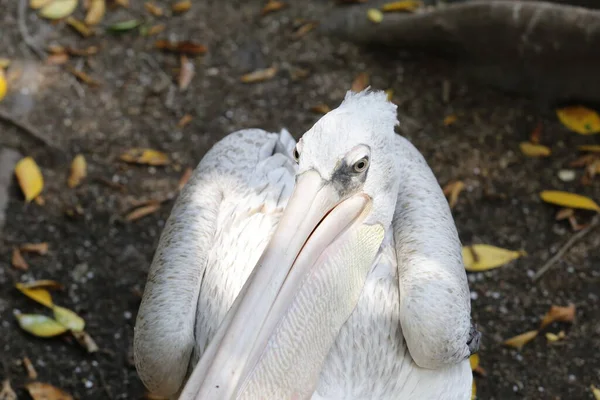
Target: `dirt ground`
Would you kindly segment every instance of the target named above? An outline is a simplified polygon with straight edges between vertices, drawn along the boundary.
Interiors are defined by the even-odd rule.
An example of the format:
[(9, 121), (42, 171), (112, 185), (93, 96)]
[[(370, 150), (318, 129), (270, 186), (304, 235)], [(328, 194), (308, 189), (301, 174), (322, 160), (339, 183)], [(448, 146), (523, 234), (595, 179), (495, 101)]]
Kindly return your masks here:
[[(130, 360), (134, 321), (155, 245), (173, 202), (168, 199), (158, 212), (134, 222), (125, 222), (123, 216), (139, 200), (161, 198), (175, 192), (183, 168), (195, 166), (210, 146), (231, 131), (251, 127), (277, 130), (286, 126), (297, 138), (320, 117), (309, 108), (323, 102), (335, 108), (358, 73), (369, 72), (373, 88), (394, 90), (402, 126), (399, 131), (421, 149), (442, 185), (459, 178), (468, 186), (453, 212), (463, 243), (485, 243), (511, 249), (525, 249), (528, 256), (489, 272), (469, 274), (473, 303), (473, 316), (484, 336), (480, 356), (488, 377), (476, 377), (479, 399), (593, 399), (589, 385), (600, 385), (600, 234), (597, 230), (584, 237), (536, 284), (530, 277), (573, 233), (567, 222), (555, 222), (556, 207), (542, 203), (537, 194), (544, 189), (569, 190), (600, 200), (600, 180), (584, 187), (578, 180), (563, 183), (556, 173), (578, 157), (576, 145), (598, 143), (597, 138), (578, 136), (562, 127), (551, 110), (542, 110), (530, 101), (455, 80), (453, 68), (446, 63), (411, 59), (391, 52), (381, 54), (311, 32), (299, 39), (292, 38), (299, 19), (320, 20), (335, 6), (330, 0), (290, 1), (290, 7), (260, 18), (261, 1), (200, 0), (184, 15), (155, 18), (144, 11), (142, 2), (132, 2), (132, 8), (109, 11), (103, 25), (134, 17), (164, 23), (168, 29), (155, 37), (142, 37), (135, 30), (117, 35), (103, 34), (84, 39), (63, 23), (54, 25), (27, 11), (25, 22), (33, 39), (41, 49), (55, 43), (79, 48), (95, 44), (102, 50), (87, 61), (71, 61), (102, 83), (97, 89), (78, 82), (62, 67), (45, 65), (24, 45), (18, 26), (18, 1), (0, 0), (0, 56), (10, 58), (18, 72), (0, 109), (30, 123), (60, 149), (57, 153), (0, 120), (0, 147), (14, 148), (35, 158), (45, 175), (44, 205), (26, 204), (15, 182), (9, 189), (9, 204), (0, 243), (0, 359), (4, 365), (0, 377), (8, 377), (22, 398), (27, 377), (20, 360), (27, 355), (38, 370), (39, 380), (60, 387), (80, 399), (142, 399), (146, 393)], [(35, 279), (55, 279), (65, 285), (65, 291), (54, 293), (55, 302), (78, 312), (87, 322), (86, 329), (102, 349), (91, 356), (69, 338), (40, 339), (19, 330), (12, 311), (44, 312), (42, 308), (16, 291), (13, 283)], [(550, 305), (577, 305), (577, 319), (573, 325), (553, 324), (547, 331), (567, 330), (567, 340), (550, 345), (542, 334), (520, 351), (502, 346), (503, 340), (536, 328)], [(180, 57), (155, 50), (152, 43), (158, 38), (196, 41), (209, 47), (205, 55), (192, 58), (197, 73), (186, 92), (175, 86)], [(165, 168), (124, 165), (117, 157), (131, 147), (150, 147), (166, 152), (175, 162)], [(23, 273), (10, 265), (12, 247), (20, 243), (48, 241), (51, 250), (46, 256), (25, 255), (31, 267)], [(546, 159), (525, 158), (518, 148), (540, 121), (543, 125), (542, 142), (552, 147), (553, 155)], [(81, 152), (88, 161), (89, 177), (81, 187), (68, 191), (65, 184), (71, 158)], [(268, 82), (241, 84), (239, 77), (244, 73), (278, 64), (280, 72)], [(186, 112), (194, 119), (182, 130), (175, 125)], [(449, 114), (458, 115), (457, 123), (446, 127), (441, 121)], [(451, 82), (448, 103), (442, 97), (444, 82)], [(64, 212), (80, 206), (84, 213), (70, 217)], [(590, 222), (590, 213), (576, 213), (580, 223)], [(294, 80), (299, 68), (310, 71), (306, 77)], [(123, 190), (107, 185), (102, 179), (122, 185)]]

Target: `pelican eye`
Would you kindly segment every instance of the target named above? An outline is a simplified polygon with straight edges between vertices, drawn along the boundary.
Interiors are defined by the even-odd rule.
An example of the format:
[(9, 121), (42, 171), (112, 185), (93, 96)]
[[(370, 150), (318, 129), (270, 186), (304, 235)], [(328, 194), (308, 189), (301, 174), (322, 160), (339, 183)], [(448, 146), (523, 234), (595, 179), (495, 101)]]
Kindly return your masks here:
[(369, 159), (366, 157), (361, 158), (361, 159), (354, 163), (353, 168), (354, 171), (358, 173), (364, 172), (368, 167), (369, 165)]
[(300, 153), (299, 152), (297, 146), (296, 146), (293, 151), (293, 159), (297, 162), (299, 162)]

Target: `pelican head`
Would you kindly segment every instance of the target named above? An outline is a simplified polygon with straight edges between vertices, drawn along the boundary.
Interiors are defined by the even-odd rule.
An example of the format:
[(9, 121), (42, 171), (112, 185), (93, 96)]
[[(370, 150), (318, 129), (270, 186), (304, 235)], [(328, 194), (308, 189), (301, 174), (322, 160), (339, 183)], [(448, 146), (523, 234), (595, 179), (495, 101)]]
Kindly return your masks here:
[(246, 392), (252, 398), (284, 398), (309, 396), (317, 382), (320, 369), (339, 330), (355, 308), (365, 281), (393, 217), (398, 189), (398, 167), (394, 152), (394, 127), (397, 123), (396, 106), (387, 101), (384, 92), (349, 93), (340, 106), (323, 117), (304, 135), (292, 153), (298, 164), (295, 189), (275, 231), (253, 271), (188, 381), (181, 398), (186, 399), (231, 398)]

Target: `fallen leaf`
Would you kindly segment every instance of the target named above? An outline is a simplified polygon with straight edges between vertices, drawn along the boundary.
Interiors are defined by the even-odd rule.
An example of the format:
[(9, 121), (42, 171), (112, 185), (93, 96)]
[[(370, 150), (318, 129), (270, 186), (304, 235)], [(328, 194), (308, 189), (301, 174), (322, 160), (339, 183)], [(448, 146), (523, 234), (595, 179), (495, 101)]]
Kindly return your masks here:
[(49, 55), (46, 59), (46, 64), (51, 65), (62, 65), (68, 62), (69, 60), (69, 55), (66, 53), (60, 53), (58, 54), (53, 54)]
[(381, 8), (381, 11), (386, 12), (412, 12), (423, 6), (423, 2), (416, 0), (401, 0), (403, 1), (398, 1), (384, 4)]
[(148, 29), (145, 33), (146, 36), (150, 36), (155, 35), (162, 32), (166, 29), (166, 25), (162, 24), (156, 24), (158, 25), (154, 25)]
[(51, 295), (46, 289), (42, 288), (28, 288), (19, 283), (18, 282), (15, 286), (18, 290), (26, 296), (35, 301), (51, 309), (54, 306)]
[(449, 126), (455, 123), (458, 119), (458, 118), (455, 114), (451, 114), (451, 115), (446, 116), (443, 121), (443, 125), (445, 126)]
[(540, 194), (541, 199), (545, 202), (565, 207), (589, 210), (600, 212), (600, 206), (590, 198), (572, 193), (560, 191), (542, 191)]
[(97, 344), (96, 343), (87, 332), (83, 331), (79, 332), (75, 331), (72, 331), (72, 335), (73, 335), (80, 345), (86, 349), (88, 353), (93, 353), (98, 351), (99, 349)]
[(372, 22), (378, 24), (382, 22), (384, 17), (382, 12), (380, 10), (373, 8), (372, 8), (367, 11), (367, 18)]
[(33, 201), (38, 205), (41, 206), (45, 205), (45, 200), (43, 196), (42, 195), (38, 195), (40, 196), (35, 197)]
[(473, 371), (479, 366), (479, 362), (480, 362), (478, 354), (472, 354), (469, 358), (471, 369)]
[(85, 158), (83, 155), (79, 154), (73, 160), (71, 164), (71, 169), (70, 174), (67, 181), (69, 187), (74, 188), (80, 184), (83, 179), (87, 176), (87, 166)]
[(115, 4), (120, 6), (124, 8), (129, 8), (129, 0), (114, 0), (114, 2)]
[(262, 8), (261, 13), (263, 16), (269, 13), (277, 11), (285, 7), (286, 5), (284, 2), (275, 0), (269, 0), (266, 5)]
[(548, 331), (545, 335), (548, 342), (552, 342), (550, 343), (556, 342), (560, 340), (560, 337), (556, 334), (549, 332)]
[(53, 1), (45, 5), (40, 9), (39, 14), (41, 17), (54, 20), (64, 18), (72, 14), (75, 10), (78, 4), (78, 0), (53, 0)]
[(293, 39), (298, 39), (302, 37), (314, 29), (318, 24), (317, 22), (309, 22), (304, 24), (297, 29), (292, 36)]
[(120, 160), (130, 163), (141, 164), (155, 166), (163, 166), (169, 164), (170, 161), (168, 156), (165, 153), (151, 149), (137, 148), (133, 148), (128, 150), (120, 156)]
[(539, 144), (541, 139), (541, 135), (543, 127), (543, 125), (540, 121), (533, 130), (530, 135), (530, 142), (534, 144)]
[(134, 29), (138, 27), (141, 23), (139, 20), (135, 19), (131, 19), (129, 20), (122, 21), (111, 25), (106, 29), (111, 32), (116, 33), (120, 33), (129, 31)]
[(503, 343), (507, 346), (513, 347), (519, 350), (526, 344), (535, 338), (538, 334), (538, 330), (532, 330), (516, 336), (509, 339)]
[(461, 181), (454, 181), (449, 183), (445, 186), (443, 190), (444, 194), (448, 199), (450, 208), (453, 209), (457, 203), (459, 194), (464, 190), (465, 184)]
[(54, 305), (52, 308), (53, 310), (55, 320), (62, 325), (70, 330), (74, 332), (81, 332), (85, 327), (85, 321), (81, 317), (71, 310), (66, 308)]
[(4, 69), (0, 69), (0, 101), (5, 97), (8, 90), (8, 86), (4, 71), (2, 70)]
[(386, 98), (388, 102), (392, 102), (393, 100), (394, 90), (392, 89), (387, 89), (386, 91), (385, 89), (386, 97)]
[(195, 74), (195, 70), (194, 65), (185, 55), (181, 55), (180, 59), (181, 67), (179, 75), (178, 80), (179, 89), (183, 91), (187, 89), (193, 78)]
[(551, 155), (551, 149), (543, 145), (530, 143), (531, 142), (521, 142), (520, 145), (520, 149), (523, 154), (529, 157), (547, 157)]
[(476, 391), (477, 393), (476, 387), (476, 383), (474, 379), (473, 378), (472, 385), (471, 400), (476, 400)]
[(594, 134), (600, 132), (600, 117), (594, 110), (581, 106), (571, 106), (555, 110), (561, 123), (570, 130), (583, 135)]
[(240, 78), (241, 82), (246, 83), (252, 83), (259, 82), (271, 79), (276, 75), (278, 71), (277, 67), (274, 66), (269, 68), (258, 70), (252, 72), (244, 75)]
[(155, 4), (151, 2), (146, 2), (144, 6), (145, 6), (145, 9), (153, 15), (157, 17), (159, 17), (163, 15), (164, 13), (163, 9)]
[[(37, 379), (38, 375), (36, 370), (31, 361), (28, 357), (24, 357), (23, 360), (23, 366), (24, 364), (29, 379), (33, 380)], [(1, 395), (0, 398), (1, 400)]]
[(178, 53), (190, 55), (195, 55), (204, 54), (207, 50), (206, 46), (189, 41), (172, 42), (167, 40), (159, 40), (155, 42), (155, 47), (162, 50)]
[(30, 0), (29, 7), (32, 9), (38, 9), (46, 5), (52, 1), (55, 1), (53, 0)]
[(85, 24), (90, 25), (96, 25), (101, 22), (105, 14), (106, 8), (105, 0), (91, 0), (90, 6), (88, 10), (87, 14), (84, 20)]
[(7, 68), (10, 66), (11, 62), (11, 60), (7, 58), (1, 57), (0, 58), (0, 70), (3, 69)]
[(542, 329), (556, 321), (572, 323), (575, 318), (576, 308), (574, 304), (570, 304), (569, 306), (564, 307), (552, 305), (550, 309), (543, 318), (541, 322), (540, 329)]
[(577, 148), (581, 151), (589, 152), (600, 153), (600, 145), (582, 145)]
[(329, 106), (325, 104), (319, 104), (314, 106), (310, 108), (310, 110), (316, 113), (322, 114), (326, 114), (331, 110)]
[(570, 167), (576, 167), (576, 168), (588, 166), (592, 164), (597, 160), (600, 158), (597, 154), (587, 154), (585, 155), (580, 157), (569, 164)]
[(23, 257), (19, 249), (17, 248), (13, 248), (12, 256), (11, 259), (11, 263), (14, 268), (21, 270), (28, 270), (29, 266)]
[(67, 65), (66, 68), (78, 79), (84, 83), (92, 87), (96, 87), (100, 86), (100, 83), (86, 73), (71, 66)]
[(33, 382), (25, 385), (26, 388), (33, 400), (73, 400), (73, 397), (64, 391), (49, 384), (40, 382)]
[(44, 315), (32, 314), (22, 314), (19, 312), (15, 312), (15, 316), (17, 319), (20, 327), (24, 330), (36, 336), (45, 338), (60, 335), (68, 331), (68, 329), (53, 319)]
[(13, 389), (12, 388), (9, 379), (4, 379), (3, 383), (2, 384), (2, 389), (0, 392), (0, 400), (17, 400), (17, 396)]
[(305, 78), (310, 74), (310, 70), (305, 68), (294, 67), (289, 70), (290, 78), (291, 76), (292, 81), (297, 81)]
[(597, 388), (593, 385), (591, 385), (590, 388), (595, 399), (596, 400), (600, 400), (600, 389)]
[(463, 260), (467, 271), (475, 272), (484, 271), (496, 268), (506, 264), (522, 256), (526, 255), (526, 251), (513, 251), (484, 244), (478, 244), (470, 246), (463, 246), (462, 251)]
[(182, 0), (184, 1), (179, 1), (174, 4), (173, 4), (171, 8), (173, 12), (180, 13), (186, 12), (187, 11), (191, 8), (192, 4), (193, 3), (189, 0)]
[(44, 185), (43, 177), (39, 168), (33, 158), (29, 157), (25, 157), (18, 162), (15, 167), (15, 174), (25, 198), (26, 202), (29, 202), (41, 193)]
[(178, 128), (182, 128), (189, 124), (193, 119), (193, 118), (190, 114), (186, 114), (178, 121), (177, 126)]
[(574, 214), (574, 209), (570, 208), (562, 208), (562, 209), (558, 211), (555, 217), (555, 220), (559, 221), (562, 220), (567, 219), (573, 216)]
[(153, 213), (160, 209), (160, 202), (155, 202), (135, 209), (126, 215), (125, 219), (130, 222), (135, 221)]
[(369, 84), (369, 74), (365, 72), (363, 72), (356, 76), (352, 84), (351, 89), (352, 91), (356, 92), (360, 92), (367, 88)]
[(42, 288), (54, 290), (63, 290), (64, 286), (58, 282), (53, 280), (37, 280), (35, 281), (18, 283), (15, 285), (18, 289), (22, 288), (31, 289), (37, 289)]
[(89, 37), (93, 35), (94, 31), (88, 27), (85, 23), (71, 16), (66, 19), (66, 23), (79, 33), (81, 35), (84, 37)]
[(189, 167), (187, 167), (180, 179), (178, 183), (178, 189), (180, 192), (187, 183), (191, 177), (193, 172), (193, 169)]

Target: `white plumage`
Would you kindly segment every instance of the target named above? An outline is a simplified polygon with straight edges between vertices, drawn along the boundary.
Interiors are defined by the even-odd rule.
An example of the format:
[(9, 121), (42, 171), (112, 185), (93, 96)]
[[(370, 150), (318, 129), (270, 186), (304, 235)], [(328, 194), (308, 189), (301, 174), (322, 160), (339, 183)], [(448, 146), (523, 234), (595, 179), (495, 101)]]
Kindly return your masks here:
[[(292, 156), (296, 144), (287, 130), (277, 134), (247, 129), (227, 136), (206, 154), (172, 210), (153, 261), (135, 329), (134, 351), (139, 375), (151, 391), (170, 396), (177, 395), (204, 354), (207, 360), (192, 376), (182, 398), (194, 398), (197, 391), (209, 398), (279, 399), (284, 398), (341, 399), (470, 399), (472, 378), (468, 358), (479, 337), (471, 330), (469, 293), (458, 238), (449, 208), (434, 176), (419, 152), (406, 140), (394, 134), (395, 106), (386, 101), (383, 93), (348, 94), (342, 105), (322, 118), (298, 143), (299, 165)], [(337, 198), (305, 244), (300, 243), (297, 252), (277, 248), (282, 260), (289, 258), (290, 273), (278, 272), (284, 264), (272, 268), (283, 276), (280, 290), (276, 279), (248, 279), (254, 268), (257, 278), (269, 262), (263, 259), (283, 227), (277, 227), (294, 190), (295, 177), (314, 177)], [(252, 293), (272, 291), (275, 300), (266, 306), (264, 323), (259, 310), (250, 317), (237, 306)], [(336, 213), (357, 208), (364, 197), (368, 202), (359, 217), (336, 223)], [(232, 350), (221, 337), (231, 331), (237, 332), (232, 341), (247, 340), (250, 346)], [(248, 332), (234, 330), (236, 318), (247, 318)], [(356, 162), (367, 158), (368, 169), (356, 173)], [(229, 354), (245, 354), (249, 357), (232, 360)], [(306, 219), (320, 204), (317, 196)], [(207, 384), (224, 380), (222, 387)], [(297, 183), (307, 191), (309, 184)], [(329, 238), (328, 231), (339, 232)]]

